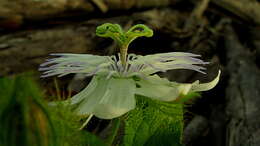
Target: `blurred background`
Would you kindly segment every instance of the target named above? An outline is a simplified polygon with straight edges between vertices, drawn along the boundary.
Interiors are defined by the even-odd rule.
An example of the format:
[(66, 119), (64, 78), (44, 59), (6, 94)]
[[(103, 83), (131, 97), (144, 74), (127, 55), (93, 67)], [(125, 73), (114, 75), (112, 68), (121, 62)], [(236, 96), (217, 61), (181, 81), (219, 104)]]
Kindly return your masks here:
[[(202, 97), (186, 105), (184, 132), (183, 142), (185, 146), (260, 146), (260, 140), (260, 13), (260, 2), (256, 0), (0, 0), (0, 78), (8, 77), (30, 72), (30, 76), (34, 78), (44, 92), (46, 96), (68, 97), (78, 92), (87, 85), (89, 78), (85, 78), (80, 75), (70, 75), (60, 78), (41, 79), (38, 70), (39, 64), (43, 63), (50, 53), (84, 53), (100, 55), (111, 55), (118, 52), (118, 48), (112, 40), (98, 37), (94, 34), (97, 26), (106, 22), (119, 24), (126, 30), (135, 24), (145, 24), (154, 30), (154, 36), (150, 38), (139, 38), (130, 45), (129, 52), (143, 55), (157, 53), (180, 51), (201, 54), (203, 60), (211, 62), (207, 67), (207, 76), (191, 71), (175, 70), (160, 74), (173, 81), (190, 83), (198, 79), (202, 82), (211, 81), (217, 74), (218, 69), (222, 70), (222, 75), (219, 84), (212, 90), (202, 93)], [(107, 121), (95, 119), (99, 126), (99, 130), (106, 127)], [(8, 91), (2, 91), (0, 98), (3, 102), (3, 94)], [(5, 117), (1, 116), (0, 121), (4, 121)]]

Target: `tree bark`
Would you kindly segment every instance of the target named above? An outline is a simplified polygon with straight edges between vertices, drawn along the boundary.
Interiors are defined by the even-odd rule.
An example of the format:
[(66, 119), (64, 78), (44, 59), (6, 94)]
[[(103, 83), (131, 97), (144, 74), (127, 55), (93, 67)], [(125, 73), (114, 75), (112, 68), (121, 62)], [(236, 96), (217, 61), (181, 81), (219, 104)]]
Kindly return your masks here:
[(226, 111), (228, 118), (228, 122), (226, 136), (226, 146), (259, 146), (260, 142), (260, 105), (260, 83), (260, 71), (255, 62), (255, 54), (251, 52), (242, 45), (239, 41), (236, 34), (233, 29), (229, 24), (226, 28), (225, 46), (227, 53), (227, 60), (229, 60), (227, 68), (230, 77), (228, 82), (228, 86), (226, 89), (226, 96), (227, 104)]

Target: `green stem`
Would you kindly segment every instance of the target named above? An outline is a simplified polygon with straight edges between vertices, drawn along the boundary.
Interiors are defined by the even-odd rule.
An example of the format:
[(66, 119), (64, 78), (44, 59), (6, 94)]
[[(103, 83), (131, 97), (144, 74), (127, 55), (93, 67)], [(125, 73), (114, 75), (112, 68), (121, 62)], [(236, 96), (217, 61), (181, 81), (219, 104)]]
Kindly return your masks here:
[(118, 131), (120, 127), (120, 119), (118, 118), (116, 119), (115, 119), (111, 122), (113, 122), (113, 126), (111, 131), (112, 131), (110, 136), (106, 139), (106, 143), (110, 146), (114, 143), (113, 142), (117, 135)]
[(128, 44), (126, 45), (122, 45), (120, 48), (120, 58), (123, 66), (125, 69), (127, 59), (125, 58), (127, 58)]

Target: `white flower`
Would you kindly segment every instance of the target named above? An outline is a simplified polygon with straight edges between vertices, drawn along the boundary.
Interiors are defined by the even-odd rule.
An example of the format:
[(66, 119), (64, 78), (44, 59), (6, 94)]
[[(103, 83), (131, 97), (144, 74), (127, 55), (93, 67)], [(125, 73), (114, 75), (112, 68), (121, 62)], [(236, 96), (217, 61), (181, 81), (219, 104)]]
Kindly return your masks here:
[(121, 62), (120, 55), (116, 56), (103, 56), (84, 54), (71, 54), (67, 53), (57, 54), (51, 54), (51, 55), (60, 57), (49, 59), (45, 63), (41, 64), (40, 71), (44, 71), (42, 77), (47, 77), (57, 75), (60, 77), (72, 73), (82, 73), (88, 76), (94, 76), (88, 86), (83, 90), (67, 101), (71, 105), (75, 105), (75, 112), (80, 115), (94, 115), (103, 119), (110, 119), (118, 117), (135, 108), (136, 104), (135, 95), (142, 95), (154, 99), (164, 101), (174, 101), (181, 95), (185, 95), (190, 92), (205, 91), (212, 89), (218, 83), (220, 75), (220, 71), (215, 79), (208, 83), (201, 84), (197, 81), (190, 84), (186, 84), (171, 82), (164, 78), (161, 78), (157, 75), (152, 75), (155, 73), (175, 69), (187, 69), (196, 71), (205, 74), (205, 68), (199, 65), (204, 65), (209, 63), (198, 59), (199, 55), (181, 52), (172, 52), (170, 53), (162, 53), (144, 56), (132, 54), (128, 54), (125, 67)]

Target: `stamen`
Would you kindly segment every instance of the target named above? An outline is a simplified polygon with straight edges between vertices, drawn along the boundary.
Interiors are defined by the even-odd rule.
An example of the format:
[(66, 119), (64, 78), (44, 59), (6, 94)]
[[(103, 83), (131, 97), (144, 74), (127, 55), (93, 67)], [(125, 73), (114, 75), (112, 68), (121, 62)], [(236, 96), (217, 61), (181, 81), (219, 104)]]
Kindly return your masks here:
[(79, 129), (80, 130), (82, 130), (89, 122), (93, 116), (93, 114), (89, 115), (89, 117), (87, 119)]
[(117, 66), (116, 68), (115, 61), (111, 58), (116, 56), (110, 56), (112, 57), (108, 59), (112, 62), (111, 63), (112, 70), (117, 71)]
[(125, 73), (129, 71), (131, 59), (130, 61), (131, 57), (130, 53), (127, 57), (126, 64), (124, 72)]
[(138, 71), (139, 71), (143, 69), (145, 65), (146, 64), (141, 64), (140, 66), (139, 64)]
[(111, 56), (112, 60), (114, 61), (113, 65), (117, 72), (118, 71), (119, 73), (119, 68), (117, 63), (118, 61), (116, 57), (117, 56), (112, 55), (114, 56)]
[(118, 55), (117, 53), (119, 60), (118, 58), (118, 62), (121, 62), (121, 57), (119, 52)]
[(110, 57), (113, 61), (117, 62), (117, 59), (115, 55), (113, 55)]
[(130, 53), (132, 54), (128, 54), (128, 60), (132, 61), (136, 59), (137, 59), (137, 55)]

